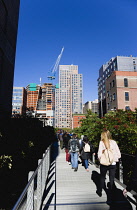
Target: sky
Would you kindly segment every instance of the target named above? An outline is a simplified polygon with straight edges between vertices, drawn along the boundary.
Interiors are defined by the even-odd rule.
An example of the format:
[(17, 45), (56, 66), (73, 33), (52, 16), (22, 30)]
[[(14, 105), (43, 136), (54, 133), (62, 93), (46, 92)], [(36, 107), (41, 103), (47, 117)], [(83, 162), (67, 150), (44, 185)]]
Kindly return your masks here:
[(25, 87), (30, 83), (35, 83), (40, 84), (40, 78), (42, 79), (41, 83), (53, 82), (53, 84), (58, 83), (58, 69), (56, 72), (56, 79), (51, 81), (47, 77), (52, 74), (50, 72), (55, 63), (57, 58), (64, 46), (64, 50), (59, 65), (78, 65), (79, 73), (83, 75), (83, 103), (94, 100), (98, 98), (98, 89), (97, 82), (100, 67), (113, 57), (118, 56), (137, 56), (137, 27), (136, 23), (137, 19), (137, 0), (58, 0), (21, 0), (18, 30), (15, 67), (14, 80), (14, 86), (19, 87)]

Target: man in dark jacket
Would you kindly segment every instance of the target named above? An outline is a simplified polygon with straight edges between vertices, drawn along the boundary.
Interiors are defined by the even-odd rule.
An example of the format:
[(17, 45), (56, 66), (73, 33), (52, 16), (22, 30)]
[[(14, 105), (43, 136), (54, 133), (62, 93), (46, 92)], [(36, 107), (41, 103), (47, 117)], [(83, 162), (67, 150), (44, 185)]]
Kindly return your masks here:
[(72, 170), (73, 168), (75, 172), (76, 171), (78, 170), (78, 160), (79, 146), (79, 140), (77, 138), (76, 134), (73, 134), (72, 139), (69, 140), (68, 144), (69, 152), (71, 156), (71, 158)]

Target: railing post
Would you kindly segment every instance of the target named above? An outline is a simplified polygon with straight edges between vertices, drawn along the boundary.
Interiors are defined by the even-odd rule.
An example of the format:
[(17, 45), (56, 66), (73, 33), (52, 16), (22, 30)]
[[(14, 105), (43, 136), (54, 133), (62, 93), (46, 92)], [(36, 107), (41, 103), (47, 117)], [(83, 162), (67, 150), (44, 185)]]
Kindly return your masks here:
[(42, 195), (43, 193), (45, 188), (46, 176), (46, 157), (44, 157), (45, 155), (44, 153), (43, 156), (44, 160), (43, 158), (42, 171)]
[(56, 159), (55, 161), (55, 197), (54, 206), (54, 210), (56, 210)]
[[(37, 210), (41, 210), (40, 209), (42, 198), (42, 166), (41, 164), (38, 170), (37, 179)], [(38, 166), (41, 161), (41, 159), (38, 160)]]
[(50, 157), (51, 153), (50, 155), (51, 147), (49, 147), (48, 150), (48, 171), (50, 167)]
[[(34, 210), (34, 180), (33, 180), (30, 185), (27, 192), (27, 201), (26, 210)], [(33, 174), (35, 172), (31, 171), (30, 171), (28, 175), (28, 182), (29, 180)]]
[(48, 176), (48, 150), (46, 150), (46, 179)]
[(92, 154), (92, 162), (95, 163), (95, 156), (96, 155)]
[(120, 160), (119, 163), (119, 180), (122, 184), (123, 182), (123, 171), (122, 160)]

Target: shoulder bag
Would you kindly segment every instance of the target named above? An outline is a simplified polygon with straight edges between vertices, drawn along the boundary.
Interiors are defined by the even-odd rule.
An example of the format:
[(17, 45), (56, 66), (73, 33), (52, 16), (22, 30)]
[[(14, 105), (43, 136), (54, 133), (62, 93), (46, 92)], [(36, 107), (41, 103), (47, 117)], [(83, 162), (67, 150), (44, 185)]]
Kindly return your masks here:
[(103, 153), (102, 154), (102, 155), (100, 159), (100, 164), (103, 165), (104, 165), (108, 166), (112, 164), (114, 160), (113, 153), (112, 149), (105, 149)]

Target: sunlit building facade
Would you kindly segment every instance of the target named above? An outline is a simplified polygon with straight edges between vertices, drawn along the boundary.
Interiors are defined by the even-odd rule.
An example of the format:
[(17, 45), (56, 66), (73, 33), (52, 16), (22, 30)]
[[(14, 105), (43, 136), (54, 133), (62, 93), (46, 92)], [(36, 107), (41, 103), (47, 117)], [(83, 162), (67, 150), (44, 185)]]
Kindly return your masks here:
[(86, 114), (87, 114), (87, 110), (91, 110), (93, 113), (98, 114), (98, 99), (93, 100), (95, 101), (87, 101), (83, 106), (83, 113)]
[(106, 108), (107, 112), (112, 111), (114, 111), (118, 109), (129, 110), (130, 110), (134, 111), (137, 106), (137, 72), (121, 71), (116, 71), (111, 74), (111, 75), (106, 81)]
[(82, 74), (79, 74), (78, 71), (78, 66), (76, 65), (60, 65), (59, 68), (59, 86), (56, 88), (55, 93), (55, 127), (64, 128), (71, 128), (72, 126), (72, 114), (82, 114), (83, 112), (82, 108), (83, 94), (83, 83)]
[(106, 80), (111, 76), (112, 72), (116, 71), (131, 72), (137, 72), (137, 57), (133, 57), (132, 55), (128, 57), (126, 56), (117, 56), (110, 59), (106, 64), (102, 65), (100, 69), (99, 70), (98, 87), (98, 91), (99, 109), (99, 115), (100, 117), (105, 116), (103, 115), (107, 112), (106, 97)]
[(41, 87), (40, 96), (38, 100), (36, 112), (36, 117), (42, 118), (46, 118), (47, 120), (47, 125), (54, 126), (54, 122), (55, 116), (54, 118), (55, 110), (55, 86), (51, 83), (44, 83)]
[(27, 109), (33, 109), (31, 110), (36, 111), (38, 102), (38, 100), (41, 96), (41, 94), (40, 90), (41, 90), (40, 86), (35, 83), (31, 83), (26, 87), (27, 93)]
[(27, 95), (26, 89), (23, 87), (13, 87), (13, 91), (12, 104), (12, 115), (25, 115), (26, 111)]

